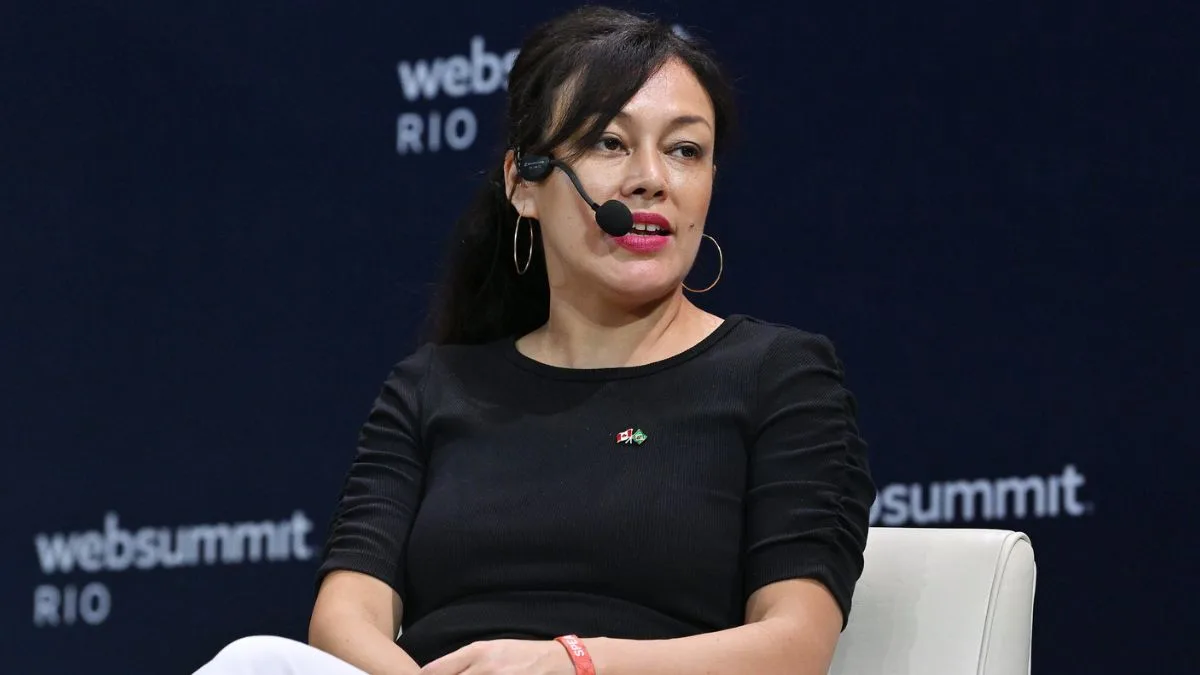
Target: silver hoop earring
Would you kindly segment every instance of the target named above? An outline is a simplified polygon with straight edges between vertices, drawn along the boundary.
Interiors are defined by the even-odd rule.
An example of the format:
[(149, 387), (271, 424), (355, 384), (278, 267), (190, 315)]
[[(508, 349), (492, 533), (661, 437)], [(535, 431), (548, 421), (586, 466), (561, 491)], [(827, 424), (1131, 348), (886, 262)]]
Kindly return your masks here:
[(533, 251), (533, 229), (532, 222), (527, 220), (529, 232), (529, 249), (526, 262), (524, 266), (519, 263), (517, 251), (519, 227), (523, 217), (518, 212), (518, 217), (514, 226), (514, 230), (513, 259), (518, 275), (523, 275), (527, 271), (532, 259)]
[(719, 268), (718, 273), (713, 282), (703, 289), (699, 290), (689, 288), (684, 282), (683, 288), (688, 291), (695, 293), (702, 293), (707, 292), (717, 285), (723, 273), (723, 253), (721, 248), (715, 239), (707, 234), (702, 234), (702, 238), (707, 238), (713, 242), (716, 247), (719, 258)]

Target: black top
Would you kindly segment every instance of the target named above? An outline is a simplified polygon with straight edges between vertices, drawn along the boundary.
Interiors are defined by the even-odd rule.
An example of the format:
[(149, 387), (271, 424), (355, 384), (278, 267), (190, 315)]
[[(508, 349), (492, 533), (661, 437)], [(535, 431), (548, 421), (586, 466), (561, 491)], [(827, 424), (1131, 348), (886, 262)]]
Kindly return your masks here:
[(856, 422), (856, 400), (843, 385), (843, 366), (825, 336), (735, 315), (697, 345), (675, 356), (648, 365), (597, 369), (551, 367), (520, 354), (511, 338), (479, 346), (424, 346), (394, 367), (361, 432), (357, 455), (347, 477), (320, 570), (351, 569), (382, 579), (398, 592), (405, 605), (400, 645), (421, 665), (476, 640), (507, 638), (548, 639), (564, 634), (642, 639), (672, 638), (734, 627), (743, 622), (746, 598), (764, 584), (790, 578), (812, 577), (829, 588), (848, 619), (853, 589), (862, 570), (870, 504), (876, 495)]

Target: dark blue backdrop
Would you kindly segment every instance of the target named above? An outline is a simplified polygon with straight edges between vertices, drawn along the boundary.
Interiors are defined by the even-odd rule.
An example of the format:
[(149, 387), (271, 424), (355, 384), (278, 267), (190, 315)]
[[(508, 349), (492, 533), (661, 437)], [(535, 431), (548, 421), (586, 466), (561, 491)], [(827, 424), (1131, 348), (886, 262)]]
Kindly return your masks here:
[[(410, 351), (448, 227), (495, 148), (503, 92), (493, 72), (530, 26), (570, 3), (277, 3), (6, 3), (0, 13), (0, 439), (4, 460), (0, 642), (4, 673), (187, 673), (228, 641), (249, 632), (304, 636), (318, 548), (361, 422), (389, 366)], [(1180, 15), (1119, 2), (849, 6), (697, 2), (644, 4), (714, 41), (736, 79), (745, 121), (741, 145), (723, 165), (709, 226), (726, 253), (725, 279), (701, 304), (718, 313), (745, 312), (829, 334), (847, 364), (882, 491), (877, 524), (1009, 527), (1030, 532), (1040, 561), (1034, 654), (1037, 672), (1181, 672), (1195, 663), (1195, 508), (1196, 295), (1200, 287), (1195, 217), (1196, 33)]]

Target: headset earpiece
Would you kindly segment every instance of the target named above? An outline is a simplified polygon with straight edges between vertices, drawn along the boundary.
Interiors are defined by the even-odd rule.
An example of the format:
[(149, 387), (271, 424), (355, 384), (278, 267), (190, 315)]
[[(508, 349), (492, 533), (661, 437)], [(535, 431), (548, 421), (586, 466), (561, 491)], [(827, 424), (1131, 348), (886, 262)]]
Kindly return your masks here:
[(534, 182), (543, 180), (553, 169), (552, 161), (549, 156), (539, 155), (530, 155), (520, 156), (520, 154), (516, 160), (518, 175), (524, 180)]
[(594, 202), (589, 196), (573, 170), (563, 162), (556, 161), (549, 155), (530, 155), (522, 156), (518, 149), (515, 163), (519, 177), (524, 181), (535, 182), (543, 180), (558, 166), (570, 180), (581, 197), (592, 209), (596, 214), (597, 224), (608, 234), (615, 237), (623, 236), (629, 232), (633, 223), (632, 214), (628, 207), (618, 200), (612, 199), (601, 205)]

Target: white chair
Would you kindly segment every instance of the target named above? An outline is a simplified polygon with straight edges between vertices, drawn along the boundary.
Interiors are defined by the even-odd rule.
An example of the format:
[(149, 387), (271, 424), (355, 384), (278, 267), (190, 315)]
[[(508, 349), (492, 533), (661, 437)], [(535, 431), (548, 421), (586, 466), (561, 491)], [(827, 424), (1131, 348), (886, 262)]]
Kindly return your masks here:
[(829, 675), (1027, 675), (1030, 671), (1030, 654), (1036, 566), (1029, 538), (1024, 533), (1002, 530), (871, 527), (869, 531), (864, 572), (856, 588), (850, 620), (839, 641)]

